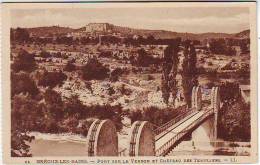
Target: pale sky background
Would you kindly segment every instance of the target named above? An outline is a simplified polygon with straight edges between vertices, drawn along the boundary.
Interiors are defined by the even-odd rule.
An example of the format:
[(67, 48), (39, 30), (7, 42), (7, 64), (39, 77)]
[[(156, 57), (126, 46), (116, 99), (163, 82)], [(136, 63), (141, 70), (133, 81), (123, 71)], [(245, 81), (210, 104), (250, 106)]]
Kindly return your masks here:
[(207, 7), (209, 8), (201, 7), (183, 7), (175, 8), (170, 8), (103, 8), (78, 9), (73, 8), (67, 9), (51, 9), (17, 10), (13, 10), (11, 13), (11, 27), (28, 27), (51, 26), (57, 25), (67, 27), (77, 28), (82, 27), (90, 23), (111, 23), (115, 25), (136, 28), (158, 30), (166, 30), (180, 32), (203, 33), (210, 32), (236, 33), (244, 30), (249, 29), (249, 9), (245, 7)]

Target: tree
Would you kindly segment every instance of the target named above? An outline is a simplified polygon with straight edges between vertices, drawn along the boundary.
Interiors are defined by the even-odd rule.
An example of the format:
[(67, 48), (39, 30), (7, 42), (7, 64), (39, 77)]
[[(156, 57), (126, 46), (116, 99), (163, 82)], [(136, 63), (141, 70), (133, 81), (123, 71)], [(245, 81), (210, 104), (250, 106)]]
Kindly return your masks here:
[(210, 47), (209, 48), (212, 53), (217, 54), (225, 54), (226, 47), (226, 43), (224, 39), (222, 38), (218, 39), (212, 39), (209, 44)]
[(113, 70), (110, 75), (110, 81), (114, 82), (117, 81), (118, 81), (120, 75), (121, 76), (124, 72), (124, 70), (120, 68), (117, 68)]
[(176, 117), (181, 113), (183, 113), (183, 111), (182, 107), (181, 107), (174, 109), (171, 108), (161, 109), (151, 106), (153, 107), (148, 107), (144, 108), (141, 110), (131, 111), (129, 115), (129, 119), (130, 117), (132, 124), (134, 121), (141, 120), (148, 121), (153, 124), (157, 126), (160, 126), (166, 123)]
[(58, 85), (62, 85), (63, 81), (64, 81), (68, 78), (67, 77), (64, 73), (60, 72), (52, 72), (44, 71), (43, 74), (42, 73), (40, 77), (39, 75), (38, 85), (42, 86), (47, 87), (53, 88)]
[(30, 96), (26, 95), (17, 95), (13, 97), (11, 104), (11, 155), (17, 157), (25, 157), (32, 156), (29, 152), (30, 146), (25, 143), (27, 142), (31, 142), (34, 138), (33, 136), (29, 136), (28, 133), (30, 131), (34, 131), (38, 129), (43, 122), (42, 121), (42, 116), (43, 106), (36, 101), (31, 98)]
[(234, 141), (250, 141), (251, 139), (250, 111), (250, 106), (242, 101), (243, 100), (238, 100), (230, 104), (226, 102), (225, 102), (221, 110), (219, 111), (221, 111), (218, 124), (219, 136), (225, 140)]
[(36, 68), (36, 62), (35, 64), (34, 54), (31, 54), (26, 51), (27, 50), (21, 49), (18, 54), (17, 57), (14, 58), (14, 61), (11, 67), (12, 67), (12, 70), (16, 72), (22, 71), (31, 72)]
[(147, 43), (152, 44), (156, 41), (156, 40), (153, 35), (149, 35), (146, 40), (147, 40)]
[(68, 61), (68, 62), (64, 68), (64, 71), (66, 71), (70, 72), (75, 70), (76, 68), (75, 64), (74, 64), (70, 61)]
[(74, 116), (78, 119), (83, 118), (84, 120), (85, 116), (86, 118), (88, 114), (88, 110), (87, 110), (85, 105), (83, 105), (83, 104), (79, 99), (78, 95), (72, 95), (71, 97), (67, 99), (64, 106), (65, 106), (64, 109), (64, 117), (66, 118), (70, 116)]
[(223, 54), (233, 56), (231, 55), (236, 55), (236, 50), (233, 48), (232, 47), (233, 44), (231, 40), (223, 39), (224, 38), (221, 38), (217, 39), (212, 39), (209, 44), (210, 46), (209, 48), (212, 53), (217, 54)]
[(138, 55), (137, 54), (136, 64), (137, 66), (141, 66), (145, 67), (149, 66), (149, 60), (147, 59), (147, 55), (146, 51), (142, 48), (140, 49), (139, 49), (137, 53)]
[(118, 132), (119, 131), (122, 129), (123, 125), (122, 123), (123, 117), (125, 114), (122, 109), (121, 105), (112, 106), (110, 105), (93, 105), (95, 106), (88, 107), (89, 111), (89, 117), (95, 117), (101, 119), (109, 119), (113, 121), (114, 122)]
[(233, 103), (233, 101), (239, 99), (241, 96), (239, 85), (238, 83), (226, 82), (225, 83), (221, 83), (220, 88), (220, 94), (221, 102)]
[(18, 27), (19, 28), (15, 29), (13, 35), (14, 35), (13, 39), (16, 41), (21, 42), (25, 42), (29, 41), (30, 36), (28, 31), (26, 29)]
[(45, 105), (46, 103), (46, 108), (49, 114), (52, 115), (53, 118), (58, 121), (62, 119), (63, 117), (63, 104), (61, 96), (59, 93), (49, 88), (48, 88), (45, 93), (44, 95)]
[(40, 52), (40, 56), (43, 58), (47, 58), (51, 57), (51, 54), (48, 52), (44, 50)]
[(183, 53), (184, 57), (182, 65), (182, 71), (181, 73), (182, 81), (183, 95), (186, 102), (190, 107), (191, 104), (191, 95), (193, 86), (194, 86), (198, 85), (197, 76), (196, 77), (197, 72), (197, 68), (196, 66), (197, 60), (195, 48), (193, 42), (189, 40), (185, 40), (183, 44), (184, 45), (184, 49)]
[(110, 70), (96, 59), (97, 58), (92, 58), (88, 60), (87, 64), (83, 67), (82, 71), (82, 75), (83, 79), (88, 80), (101, 80), (106, 78), (110, 75), (108, 74)]
[(179, 60), (178, 55), (179, 49), (179, 45), (180, 41), (176, 40), (176, 42), (168, 46), (164, 51), (164, 55), (162, 68), (163, 72), (162, 77), (162, 95), (165, 103), (168, 104), (168, 101), (171, 94), (174, 100), (176, 98), (177, 90), (177, 82), (176, 78)]
[(12, 97), (17, 94), (23, 93), (24, 94), (28, 93), (29, 94), (33, 97), (35, 97), (39, 92), (39, 91), (35, 83), (30, 77), (28, 73), (11, 73), (11, 95)]

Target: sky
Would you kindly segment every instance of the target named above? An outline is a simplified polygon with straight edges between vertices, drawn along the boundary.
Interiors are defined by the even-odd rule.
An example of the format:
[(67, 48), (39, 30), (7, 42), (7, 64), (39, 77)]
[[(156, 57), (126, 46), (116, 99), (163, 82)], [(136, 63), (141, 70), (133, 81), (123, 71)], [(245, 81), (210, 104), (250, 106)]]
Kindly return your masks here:
[(110, 23), (115, 25), (136, 28), (158, 30), (166, 30), (178, 32), (183, 32), (200, 33), (211, 32), (236, 33), (244, 30), (249, 29), (249, 9), (245, 7), (174, 7), (154, 8), (150, 7), (148, 8), (91, 8), (43, 9), (32, 9), (28, 10), (20, 9), (12, 10), (11, 15), (11, 25), (13, 28), (22, 27), (56, 26), (57, 25), (66, 27), (77, 28), (83, 27), (89, 23)]

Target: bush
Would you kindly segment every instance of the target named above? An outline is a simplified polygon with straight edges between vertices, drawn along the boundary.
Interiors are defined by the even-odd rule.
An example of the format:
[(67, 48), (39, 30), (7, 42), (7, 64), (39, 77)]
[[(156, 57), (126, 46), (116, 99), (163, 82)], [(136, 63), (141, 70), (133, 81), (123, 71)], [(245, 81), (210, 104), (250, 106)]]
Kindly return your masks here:
[(219, 134), (219, 138), (223, 138), (224, 140), (233, 141), (249, 141), (251, 140), (251, 136), (250, 113), (250, 106), (241, 101), (236, 101), (232, 104), (224, 103), (223, 107), (222, 107), (219, 119), (218, 130)]
[(21, 93), (25, 94), (27, 93), (31, 95), (32, 97), (36, 96), (39, 92), (39, 91), (34, 81), (30, 78), (29, 74), (25, 73), (21, 73), (17, 74), (15, 73), (11, 73), (11, 95), (12, 97), (17, 94)]
[(112, 57), (112, 52), (108, 51), (104, 51), (100, 53), (99, 57), (110, 58)]
[(67, 118), (71, 116), (73, 116), (77, 118), (78, 119), (83, 119), (88, 115), (88, 111), (86, 107), (79, 99), (78, 95), (73, 95), (73, 96), (67, 99), (64, 106), (64, 117)]
[(130, 112), (129, 117), (130, 118), (132, 123), (138, 120), (141, 120), (148, 121), (157, 126), (160, 126), (166, 123), (176, 117), (181, 113), (184, 111), (182, 107), (180, 107), (176, 109), (172, 109), (166, 108), (168, 109), (162, 109), (155, 107), (146, 107), (148, 108), (144, 108), (141, 110), (134, 111)]
[(52, 115), (52, 117), (56, 119), (56, 120), (60, 120), (63, 116), (63, 104), (62, 99), (60, 94), (53, 90), (48, 88), (44, 94), (44, 98), (46, 106), (47, 111)]
[(29, 96), (23, 95), (17, 95), (13, 97), (11, 106), (12, 106), (11, 114), (12, 128), (15, 130), (21, 130), (22, 132), (33, 131), (37, 130), (40, 126), (42, 122), (41, 122), (43, 118), (43, 112), (45, 108), (43, 105), (34, 100)]
[(79, 124), (82, 125), (78, 128), (77, 129), (75, 132), (75, 133), (80, 134), (84, 136), (87, 136), (88, 132), (89, 129), (94, 120), (94, 118), (91, 118), (87, 119), (79, 121)]
[[(62, 56), (61, 52), (56, 52), (58, 53), (53, 53), (53, 57), (60, 58), (62, 58)], [(55, 46), (54, 45), (54, 47), (55, 47)]]
[(123, 112), (122, 107), (119, 105), (114, 106), (108, 105), (93, 105), (95, 106), (88, 107), (89, 111), (89, 117), (95, 117), (101, 119), (109, 119), (113, 121), (117, 129), (117, 131), (119, 131), (121, 130), (123, 126), (122, 122), (124, 113)]
[(149, 75), (151, 74), (147, 75), (145, 79), (149, 81), (152, 80), (156, 79), (151, 75)]
[(110, 70), (96, 59), (97, 58), (91, 58), (93, 59), (89, 59), (86, 65), (83, 67), (82, 72), (83, 72), (82, 75), (84, 80), (102, 80), (108, 77), (110, 75), (108, 74)]
[(69, 61), (64, 68), (64, 71), (66, 71), (70, 72), (75, 70), (76, 68), (76, 66), (70, 61)]
[(108, 93), (110, 96), (116, 93), (115, 92), (115, 91), (113, 87), (109, 87), (108, 89)]
[(239, 84), (237, 83), (227, 82), (220, 84), (220, 97), (222, 102), (226, 102), (233, 101), (235, 99), (240, 99), (238, 98), (242, 95), (240, 95), (240, 91)]
[(50, 87), (52, 88), (58, 85), (62, 85), (63, 81), (64, 81), (68, 78), (67, 77), (64, 73), (60, 72), (51, 72), (45, 71), (40, 77), (38, 81), (38, 85), (40, 85), (46, 87)]
[(36, 65), (34, 57), (34, 54), (31, 54), (26, 51), (26, 50), (23, 49), (19, 51), (18, 56), (14, 58), (14, 61), (11, 67), (13, 71), (17, 72), (21, 71), (32, 72), (34, 69), (35, 71)]
[(51, 54), (48, 52), (44, 50), (40, 52), (40, 56), (43, 58), (47, 58), (51, 57)]
[(92, 84), (90, 81), (86, 81), (88, 82), (85, 82), (85, 87), (92, 93), (93, 93)]
[(132, 91), (124, 86), (126, 85), (124, 84), (122, 84), (119, 89), (120, 93), (123, 95), (131, 95)]
[(120, 75), (121, 76), (124, 72), (124, 70), (120, 68), (117, 68), (113, 70), (110, 75), (110, 81), (114, 82), (117, 81), (118, 81)]

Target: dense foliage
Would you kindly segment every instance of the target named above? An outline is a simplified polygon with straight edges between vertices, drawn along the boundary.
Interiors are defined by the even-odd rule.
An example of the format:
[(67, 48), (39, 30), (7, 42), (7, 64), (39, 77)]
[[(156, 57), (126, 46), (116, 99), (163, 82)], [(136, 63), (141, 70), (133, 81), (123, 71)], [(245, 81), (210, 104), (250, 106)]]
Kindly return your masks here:
[(88, 60), (87, 64), (83, 67), (82, 72), (82, 76), (84, 80), (102, 80), (108, 77), (109, 75), (109, 71), (110, 71), (108, 67), (105, 66), (95, 58), (92, 58)]
[(34, 58), (34, 54), (31, 54), (26, 51), (27, 50), (21, 49), (16, 57), (14, 57), (13, 64), (11, 66), (12, 70), (16, 72), (22, 71), (31, 72), (36, 68), (36, 64)]
[(62, 85), (62, 84), (67, 78), (67, 77), (64, 73), (60, 72), (52, 72), (44, 71), (42, 75), (40, 76), (38, 81), (38, 85), (46, 87), (50, 87), (52, 88), (58, 85)]
[(232, 46), (228, 45), (226, 40), (222, 38), (218, 39), (212, 39), (210, 42), (210, 48), (209, 48), (212, 53), (217, 54), (223, 54), (233, 56), (231, 55), (236, 55), (236, 51)]
[(65, 71), (71, 72), (72, 71), (76, 70), (76, 65), (71, 61), (67, 61), (69, 62), (65, 65), (64, 70)]
[(179, 60), (178, 56), (180, 40), (176, 40), (174, 44), (167, 46), (167, 47), (164, 51), (164, 57), (162, 67), (163, 72), (162, 75), (162, 82), (161, 80), (162, 86), (162, 95), (165, 103), (168, 104), (169, 98), (171, 94), (174, 100), (176, 98), (177, 90), (177, 82), (176, 77), (178, 69)]
[(129, 117), (130, 118), (132, 123), (138, 120), (147, 121), (148, 121), (155, 125), (156, 126), (160, 126), (164, 124), (178, 116), (180, 113), (184, 112), (185, 108), (183, 107), (179, 107), (175, 109), (170, 108), (162, 109), (155, 107), (148, 107), (141, 110), (138, 110), (130, 112)]
[(12, 97), (17, 94), (23, 93), (24, 94), (29, 94), (34, 97), (35, 96), (39, 93), (39, 91), (37, 87), (35, 82), (31, 79), (29, 74), (24, 72), (18, 73), (13, 73), (12, 71), (11, 76), (11, 95)]
[(10, 37), (11, 41), (22, 42), (28, 42), (30, 40), (30, 36), (28, 31), (24, 28), (22, 28), (18, 27), (18, 28), (14, 30), (15, 29), (11, 29), (10, 35), (11, 35)]
[(221, 116), (219, 120), (219, 128), (217, 129), (222, 130), (219, 133), (220, 138), (231, 141), (250, 141), (251, 139), (251, 135), (250, 114), (250, 105), (245, 103), (241, 100), (237, 101), (232, 103), (233, 104), (224, 103), (224, 104), (221, 110), (222, 112)]
[(241, 95), (239, 85), (236, 83), (231, 83), (227, 82), (220, 85), (220, 97), (223, 104), (223, 105), (219, 113), (218, 126), (219, 134), (220, 138), (222, 138), (226, 140), (235, 141), (250, 141), (251, 137), (250, 110), (250, 105), (244, 102), (244, 101)]
[(197, 68), (196, 66), (197, 62), (197, 58), (195, 49), (193, 41), (189, 40), (183, 41), (184, 49), (183, 51), (184, 57), (182, 65), (182, 69), (181, 73), (180, 73), (182, 77), (182, 81), (183, 95), (186, 103), (190, 106), (191, 104), (191, 98), (192, 88), (197, 85), (198, 85), (197, 78)]

